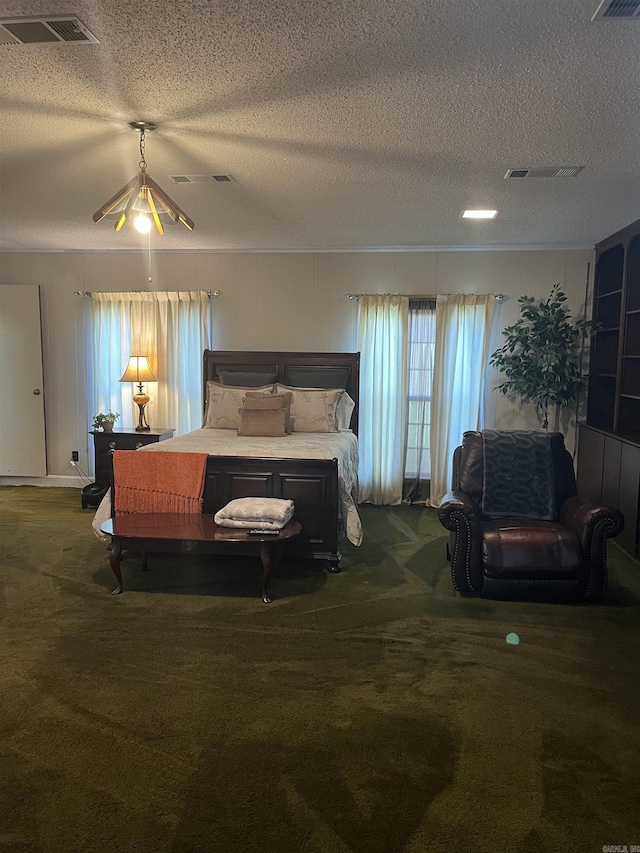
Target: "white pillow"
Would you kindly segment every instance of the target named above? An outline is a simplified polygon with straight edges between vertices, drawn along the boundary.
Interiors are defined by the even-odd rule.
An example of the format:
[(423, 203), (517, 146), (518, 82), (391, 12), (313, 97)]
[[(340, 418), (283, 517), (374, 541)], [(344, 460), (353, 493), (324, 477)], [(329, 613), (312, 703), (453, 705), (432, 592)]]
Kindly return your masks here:
[(355, 402), (345, 390), (338, 404), (337, 408), (338, 430), (346, 430), (350, 429), (351, 419), (355, 406)]
[(295, 420), (295, 432), (335, 432), (340, 429), (338, 415), (338, 406), (344, 394), (344, 389), (315, 389), (297, 388), (276, 383), (276, 394), (287, 391), (292, 393), (291, 415)]
[(248, 391), (269, 394), (273, 393), (274, 388), (272, 384), (256, 388), (228, 386), (212, 381), (207, 381), (206, 404), (203, 422), (203, 428), (223, 429), (232, 429), (237, 430), (240, 426), (240, 416), (238, 411), (243, 405), (243, 399)]

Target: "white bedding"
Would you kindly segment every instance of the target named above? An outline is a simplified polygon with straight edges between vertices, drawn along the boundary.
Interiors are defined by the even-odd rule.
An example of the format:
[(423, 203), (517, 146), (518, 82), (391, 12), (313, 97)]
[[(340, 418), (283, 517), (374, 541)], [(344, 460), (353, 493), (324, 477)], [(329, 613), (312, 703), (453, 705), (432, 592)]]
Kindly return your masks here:
[[(358, 449), (357, 438), (350, 429), (327, 433), (296, 433), (283, 437), (263, 437), (237, 436), (235, 430), (221, 429), (199, 429), (181, 436), (144, 446), (137, 452), (160, 452), (167, 451), (190, 452), (203, 452), (209, 455), (224, 456), (315, 459), (337, 459), (341, 522), (347, 537), (355, 546), (362, 543), (362, 527), (355, 500), (358, 482)], [(99, 514), (105, 512), (101, 504), (93, 523), (94, 530), (99, 531)]]

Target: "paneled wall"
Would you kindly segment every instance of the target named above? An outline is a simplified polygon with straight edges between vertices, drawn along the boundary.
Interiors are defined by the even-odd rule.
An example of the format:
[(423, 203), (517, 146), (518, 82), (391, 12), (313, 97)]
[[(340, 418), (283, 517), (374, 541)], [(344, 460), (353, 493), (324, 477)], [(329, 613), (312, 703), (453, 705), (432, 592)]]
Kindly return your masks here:
[[(72, 450), (80, 450), (80, 462), (85, 471), (90, 468), (92, 452), (88, 431), (91, 413), (86, 402), (86, 344), (91, 300), (74, 295), (74, 291), (162, 289), (194, 289), (221, 290), (221, 296), (212, 300), (212, 348), (223, 349), (353, 351), (356, 347), (357, 301), (345, 298), (347, 293), (399, 293), (417, 295), (464, 292), (504, 293), (508, 298), (497, 306), (495, 347), (501, 342), (500, 330), (519, 317), (518, 296), (546, 297), (554, 283), (561, 282), (574, 317), (584, 311), (587, 269), (593, 267), (593, 253), (588, 250), (553, 251), (517, 251), (292, 253), (158, 253), (153, 256), (152, 283), (148, 284), (147, 256), (133, 253), (0, 253), (0, 284), (37, 284), (41, 287), (48, 470), (50, 477), (70, 477), (69, 486), (77, 479), (68, 463)], [(514, 428), (539, 425), (533, 413), (491, 390), (498, 380), (490, 371), (486, 407), (487, 427)], [(573, 448), (575, 418), (568, 412), (561, 425), (569, 447)]]

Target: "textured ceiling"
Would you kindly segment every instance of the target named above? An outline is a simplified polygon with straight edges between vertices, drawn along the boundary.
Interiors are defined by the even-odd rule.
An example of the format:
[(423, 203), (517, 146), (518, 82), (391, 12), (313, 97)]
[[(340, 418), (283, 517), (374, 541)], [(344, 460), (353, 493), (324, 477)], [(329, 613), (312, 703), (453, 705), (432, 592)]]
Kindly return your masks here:
[[(91, 214), (138, 172), (138, 136), (126, 123), (139, 118), (156, 122), (159, 128), (147, 137), (148, 172), (197, 223), (194, 231), (171, 225), (164, 237), (152, 237), (156, 250), (262, 250), (464, 247), (586, 247), (640, 216), (640, 21), (590, 21), (600, 0), (239, 0), (151, 2), (41, 0), (16, 3), (0, 3), (0, 16), (75, 14), (99, 40), (100, 45), (0, 45), (0, 249), (115, 250), (139, 248), (147, 239), (125, 229), (117, 235), (107, 220), (95, 226)], [(508, 167), (585, 166), (576, 178), (503, 180)], [(231, 174), (232, 183), (172, 184), (169, 174)], [(472, 223), (459, 219), (464, 207), (496, 207), (502, 212), (494, 222)]]

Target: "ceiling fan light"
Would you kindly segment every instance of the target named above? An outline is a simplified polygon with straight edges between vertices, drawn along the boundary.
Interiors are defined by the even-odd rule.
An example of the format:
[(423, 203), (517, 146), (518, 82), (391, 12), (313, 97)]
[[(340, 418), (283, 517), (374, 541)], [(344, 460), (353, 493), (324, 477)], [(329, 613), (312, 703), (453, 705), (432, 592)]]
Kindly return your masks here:
[(140, 233), (148, 233), (151, 228), (151, 221), (146, 213), (139, 213), (133, 221), (134, 228)]
[(140, 173), (120, 190), (93, 215), (94, 222), (99, 223), (104, 217), (116, 218), (115, 231), (119, 232), (134, 213), (138, 214), (133, 220), (134, 227), (141, 233), (148, 233), (154, 223), (159, 234), (164, 235), (164, 227), (160, 217), (165, 215), (175, 222), (180, 222), (191, 231), (195, 225), (188, 216), (155, 182), (146, 172), (145, 147), (145, 130), (152, 130), (156, 128), (155, 124), (148, 122), (130, 122), (129, 126), (140, 133)]

